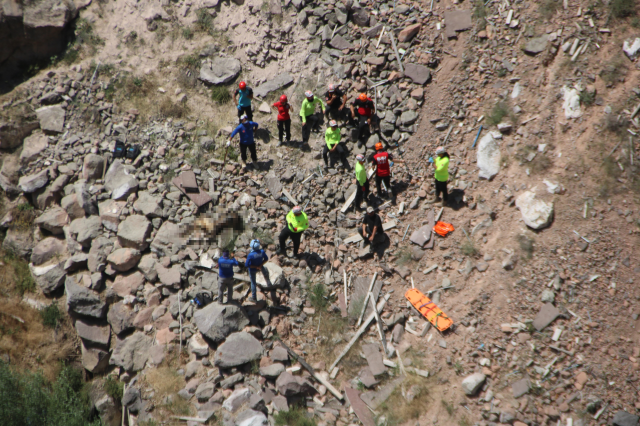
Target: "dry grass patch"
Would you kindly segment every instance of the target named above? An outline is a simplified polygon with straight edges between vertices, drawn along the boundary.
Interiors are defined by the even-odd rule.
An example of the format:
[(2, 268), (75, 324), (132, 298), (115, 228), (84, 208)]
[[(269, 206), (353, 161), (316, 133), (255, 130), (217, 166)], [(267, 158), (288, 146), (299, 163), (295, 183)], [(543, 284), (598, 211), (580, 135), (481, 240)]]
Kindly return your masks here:
[(396, 388), (387, 401), (380, 406), (380, 411), (387, 419), (387, 424), (391, 426), (403, 424), (411, 420), (418, 419), (421, 415), (427, 411), (430, 404), (433, 400), (429, 394), (429, 384), (432, 380), (414, 375), (408, 375), (401, 385)]
[(163, 366), (155, 369), (151, 369), (146, 372), (145, 377), (148, 384), (154, 388), (158, 396), (162, 397), (175, 394), (184, 387), (186, 383), (183, 376), (178, 375), (176, 370), (167, 366)]

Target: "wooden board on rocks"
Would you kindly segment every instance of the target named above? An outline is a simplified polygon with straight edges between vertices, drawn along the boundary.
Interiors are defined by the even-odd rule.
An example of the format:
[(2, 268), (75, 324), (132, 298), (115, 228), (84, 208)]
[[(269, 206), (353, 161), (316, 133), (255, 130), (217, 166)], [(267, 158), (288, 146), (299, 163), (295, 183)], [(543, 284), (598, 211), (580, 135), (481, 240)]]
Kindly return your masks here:
[(356, 415), (363, 425), (364, 426), (375, 426), (375, 422), (372, 414), (360, 397), (360, 392), (345, 385), (345, 390), (346, 396)]
[(427, 227), (428, 226), (431, 230), (431, 237), (424, 247), (426, 249), (432, 249), (434, 248), (435, 238), (435, 233), (433, 232), (433, 228), (435, 224), (434, 210), (430, 210), (427, 217), (428, 223)]
[[(353, 316), (359, 316), (361, 312), (363, 303), (371, 283), (372, 276), (368, 277), (357, 277), (353, 283), (353, 293), (350, 294), (349, 314)], [(372, 291), (372, 294), (376, 303), (384, 281), (378, 277)], [(369, 304), (367, 304), (366, 310), (363, 318), (368, 318), (369, 315), (373, 313), (373, 310)]]
[(272, 197), (277, 200), (280, 196), (282, 192), (283, 186), (278, 177), (271, 171), (265, 178), (266, 184), (270, 192)]
[(197, 192), (193, 192), (193, 190), (186, 191), (183, 182), (183, 178), (185, 174), (190, 172), (186, 172), (172, 180), (172, 183), (184, 194), (200, 208), (201, 207), (211, 201), (212, 199), (208, 194), (199, 187), (197, 187)]

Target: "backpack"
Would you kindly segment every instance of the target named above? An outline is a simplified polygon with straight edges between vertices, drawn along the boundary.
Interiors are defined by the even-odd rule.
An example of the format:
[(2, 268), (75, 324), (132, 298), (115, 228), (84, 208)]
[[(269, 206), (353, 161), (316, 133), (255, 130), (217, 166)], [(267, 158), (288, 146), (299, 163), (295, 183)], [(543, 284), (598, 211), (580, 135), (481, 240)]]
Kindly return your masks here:
[(126, 158), (131, 159), (135, 159), (140, 153), (140, 149), (139, 145), (128, 145), (126, 149)]
[(201, 308), (209, 304), (213, 301), (211, 294), (205, 292), (201, 292), (196, 295), (193, 300), (196, 305), (200, 308)]
[(121, 158), (125, 156), (125, 146), (124, 142), (118, 141), (116, 141), (115, 146), (113, 153), (113, 157), (116, 158)]

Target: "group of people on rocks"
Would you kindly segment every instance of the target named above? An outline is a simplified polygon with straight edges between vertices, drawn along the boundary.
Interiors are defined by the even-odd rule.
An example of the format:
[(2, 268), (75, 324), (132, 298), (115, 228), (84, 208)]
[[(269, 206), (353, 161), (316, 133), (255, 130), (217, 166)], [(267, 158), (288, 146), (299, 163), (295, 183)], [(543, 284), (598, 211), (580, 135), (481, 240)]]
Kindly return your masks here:
[[(337, 121), (341, 119), (357, 128), (358, 146), (376, 131), (375, 105), (365, 92), (359, 94), (347, 111), (347, 95), (333, 84), (329, 84), (324, 101), (310, 91), (306, 91), (299, 113), (302, 126), (302, 142), (307, 144), (312, 130), (320, 120), (315, 113), (319, 107), (329, 120), (322, 154), (326, 170), (329, 166), (329, 156), (338, 156), (347, 171), (351, 168), (347, 160), (347, 149), (342, 143), (342, 135)], [(355, 156), (355, 169), (356, 187), (355, 208), (358, 212), (364, 209), (363, 202), (367, 204), (359, 232), (365, 244), (378, 245), (385, 241), (381, 220), (374, 206), (370, 204), (370, 174), (375, 176), (377, 196), (395, 199), (395, 193), (391, 179), (391, 168), (395, 162), (402, 163), (401, 159), (394, 159), (391, 153), (387, 152), (379, 141), (375, 146), (375, 152), (370, 158), (371, 172), (367, 172), (367, 161), (363, 153)], [(228, 148), (235, 135), (239, 135), (242, 167), (246, 168), (247, 149), (254, 164), (258, 165), (254, 134), (259, 125), (253, 121), (251, 102), (253, 98), (253, 91), (243, 80), (233, 94), (233, 100), (237, 107), (240, 124), (233, 130), (227, 143)], [(276, 255), (286, 255), (286, 243), (291, 238), (293, 245), (293, 256), (300, 257), (299, 250), (302, 234), (309, 226), (308, 217), (300, 206), (294, 206), (285, 217), (285, 225), (280, 233)], [(448, 203), (449, 155), (443, 146), (435, 150), (435, 159), (431, 156), (427, 162), (434, 165), (435, 191), (433, 202), (441, 202), (443, 207)], [(251, 296), (248, 301), (256, 302), (256, 273), (261, 270), (269, 286), (268, 272), (263, 265), (269, 258), (262, 248), (259, 240), (252, 240), (245, 264), (248, 269), (251, 283)], [(284, 93), (272, 106), (277, 112), (277, 124), (280, 144), (291, 142), (291, 105)], [(233, 267), (241, 264), (228, 252), (224, 252), (219, 260), (220, 282), (218, 300), (222, 303), (224, 288), (228, 289), (228, 302), (232, 299)]]

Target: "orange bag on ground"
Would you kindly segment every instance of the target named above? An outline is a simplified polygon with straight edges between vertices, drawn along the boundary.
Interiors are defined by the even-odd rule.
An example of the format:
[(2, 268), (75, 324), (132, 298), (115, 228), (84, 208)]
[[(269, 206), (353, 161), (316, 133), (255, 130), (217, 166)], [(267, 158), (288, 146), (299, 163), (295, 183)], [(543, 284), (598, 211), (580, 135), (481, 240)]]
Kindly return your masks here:
[(433, 231), (440, 235), (444, 237), (445, 236), (450, 232), (454, 231), (454, 228), (452, 224), (447, 223), (439, 221), (434, 225)]

